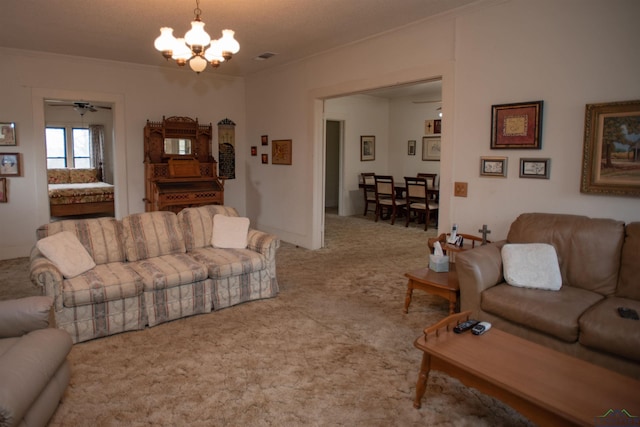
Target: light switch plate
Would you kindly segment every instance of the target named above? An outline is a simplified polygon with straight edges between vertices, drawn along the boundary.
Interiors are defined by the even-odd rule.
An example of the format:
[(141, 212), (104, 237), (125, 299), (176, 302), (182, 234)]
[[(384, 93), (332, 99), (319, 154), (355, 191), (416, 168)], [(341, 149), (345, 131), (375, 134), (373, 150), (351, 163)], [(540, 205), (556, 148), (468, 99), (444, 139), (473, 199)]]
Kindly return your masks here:
[(467, 197), (468, 182), (455, 182), (454, 185), (454, 196), (459, 197)]

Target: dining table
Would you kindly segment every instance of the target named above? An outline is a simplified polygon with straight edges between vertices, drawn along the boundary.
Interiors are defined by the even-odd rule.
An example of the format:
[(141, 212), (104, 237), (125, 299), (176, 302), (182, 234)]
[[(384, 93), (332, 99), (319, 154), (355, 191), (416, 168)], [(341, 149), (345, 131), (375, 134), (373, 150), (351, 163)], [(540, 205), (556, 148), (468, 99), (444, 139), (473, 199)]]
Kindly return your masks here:
[[(396, 195), (396, 199), (404, 199), (406, 190), (406, 184), (403, 178), (399, 180), (394, 177), (394, 188)], [(431, 186), (427, 185), (427, 192), (429, 196), (437, 201), (439, 200), (439, 186)], [(365, 184), (361, 179), (359, 183), (359, 188), (364, 188)]]

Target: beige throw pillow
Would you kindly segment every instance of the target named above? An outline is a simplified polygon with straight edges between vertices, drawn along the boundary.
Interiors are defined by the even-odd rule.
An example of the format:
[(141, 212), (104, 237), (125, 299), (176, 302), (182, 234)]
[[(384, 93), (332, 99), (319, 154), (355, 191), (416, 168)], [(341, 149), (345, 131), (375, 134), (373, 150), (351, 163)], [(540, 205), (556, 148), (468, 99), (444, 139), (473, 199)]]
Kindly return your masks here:
[(250, 221), (248, 218), (238, 217), (232, 217), (220, 214), (215, 214), (213, 219), (212, 246), (216, 248), (236, 248), (241, 249), (247, 247), (247, 238)]
[(504, 245), (501, 251), (502, 255), (504, 275), (505, 281), (510, 285), (520, 287), (550, 290), (559, 290), (562, 284), (562, 280), (556, 251), (552, 245), (540, 243), (532, 243), (528, 244), (508, 244)]
[(39, 240), (36, 244), (37, 249), (58, 268), (65, 278), (72, 278), (89, 270), (95, 267), (96, 265), (93, 259), (74, 233), (67, 231), (63, 231)]

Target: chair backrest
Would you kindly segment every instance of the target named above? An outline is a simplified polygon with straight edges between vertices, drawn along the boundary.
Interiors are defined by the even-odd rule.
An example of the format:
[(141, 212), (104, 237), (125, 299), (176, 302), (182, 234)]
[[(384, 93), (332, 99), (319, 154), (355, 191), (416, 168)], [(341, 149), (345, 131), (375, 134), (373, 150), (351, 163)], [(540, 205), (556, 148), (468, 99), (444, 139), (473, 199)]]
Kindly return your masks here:
[(407, 204), (414, 203), (426, 203), (427, 193), (427, 182), (425, 178), (415, 177), (404, 177), (406, 186), (406, 196)]
[(374, 180), (375, 173), (361, 173), (361, 180), (363, 185), (365, 201), (368, 200), (375, 200), (375, 178)]
[(418, 173), (417, 176), (419, 178), (425, 178), (430, 188), (435, 188), (437, 176), (437, 174), (433, 173)]
[(376, 200), (385, 199), (392, 199), (395, 203), (395, 198), (394, 181), (392, 176), (388, 175), (375, 175), (374, 178), (375, 182), (375, 186)]

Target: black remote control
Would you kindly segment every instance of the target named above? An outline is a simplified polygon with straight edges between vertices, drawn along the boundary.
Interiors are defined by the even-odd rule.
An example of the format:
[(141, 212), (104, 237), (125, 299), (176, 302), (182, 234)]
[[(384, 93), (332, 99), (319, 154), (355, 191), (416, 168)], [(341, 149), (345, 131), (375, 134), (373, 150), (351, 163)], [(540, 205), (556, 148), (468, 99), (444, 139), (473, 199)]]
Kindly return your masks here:
[(472, 329), (473, 327), (479, 323), (479, 321), (477, 320), (470, 319), (466, 321), (458, 324), (458, 325), (453, 328), (454, 333), (462, 333)]
[(620, 316), (620, 317), (635, 320), (640, 320), (640, 319), (636, 310), (630, 308), (624, 307), (618, 307), (618, 312)]

